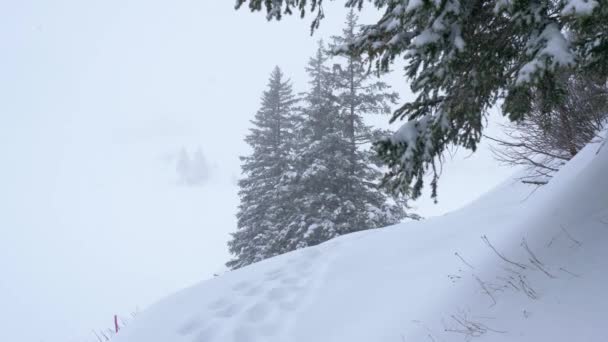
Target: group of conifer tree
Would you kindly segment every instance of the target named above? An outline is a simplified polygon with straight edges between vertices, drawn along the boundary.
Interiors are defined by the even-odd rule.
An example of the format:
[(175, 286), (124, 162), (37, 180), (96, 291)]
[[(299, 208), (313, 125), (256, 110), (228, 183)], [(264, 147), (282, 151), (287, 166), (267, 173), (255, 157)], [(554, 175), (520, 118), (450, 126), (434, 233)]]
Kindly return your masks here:
[(243, 177), (239, 182), (241, 200), (237, 216), (239, 227), (228, 244), (234, 258), (226, 264), (234, 269), (286, 252), (320, 243), (340, 235), (360, 230), (381, 227), (397, 223), (407, 216), (405, 199), (395, 197), (384, 192), (378, 187), (382, 174), (377, 158), (370, 146), (383, 132), (366, 124), (363, 116), (371, 114), (390, 114), (392, 105), (397, 101), (397, 94), (370, 72), (364, 61), (358, 55), (346, 55), (337, 60), (327, 51), (353, 42), (357, 33), (357, 17), (352, 11), (347, 17), (345, 29), (340, 37), (333, 37), (329, 48), (320, 43), (315, 55), (308, 61), (309, 88), (303, 95), (295, 95), (291, 84), (277, 66), (271, 74), (267, 89), (262, 95), (261, 107), (256, 114), (246, 141), (252, 148), (251, 154), (242, 158)]

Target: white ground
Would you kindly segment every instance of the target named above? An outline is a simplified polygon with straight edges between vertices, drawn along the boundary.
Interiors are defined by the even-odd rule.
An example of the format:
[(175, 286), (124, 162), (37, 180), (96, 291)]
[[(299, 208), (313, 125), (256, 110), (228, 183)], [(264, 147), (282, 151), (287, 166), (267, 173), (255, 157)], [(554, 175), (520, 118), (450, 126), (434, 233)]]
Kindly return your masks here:
[(510, 180), (465, 208), (442, 217), (344, 236), (321, 245), (280, 256), (215, 278), (166, 298), (143, 313), (117, 336), (115, 342), (235, 342), (342, 341), (346, 342), (411, 341), (460, 341), (465, 340), (494, 341), (608, 341), (606, 326), (608, 314), (608, 178), (608, 147), (598, 152), (598, 144), (588, 146), (555, 177), (552, 183), (529, 195), (533, 189)]

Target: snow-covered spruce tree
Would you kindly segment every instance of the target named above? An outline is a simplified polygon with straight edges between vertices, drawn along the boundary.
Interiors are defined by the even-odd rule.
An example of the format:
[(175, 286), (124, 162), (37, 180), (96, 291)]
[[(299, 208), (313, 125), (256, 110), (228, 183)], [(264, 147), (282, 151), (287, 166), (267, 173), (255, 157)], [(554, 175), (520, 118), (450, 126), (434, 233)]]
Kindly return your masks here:
[[(337, 236), (355, 231), (389, 225), (397, 222), (404, 217), (404, 207), (399, 203), (390, 202), (374, 185), (378, 175), (369, 164), (369, 159), (366, 154), (353, 145), (352, 134), (358, 139), (363, 137), (363, 125), (355, 125), (355, 132), (350, 131), (349, 121), (345, 120), (344, 99), (336, 91), (336, 79), (342, 79), (327, 67), (327, 54), (321, 42), (315, 56), (309, 62), (307, 70), (310, 76), (310, 90), (303, 99), (302, 119), (295, 174), (291, 179), (290, 192), (292, 196), (292, 201), (298, 209), (283, 237), (285, 242), (281, 244), (289, 250), (315, 245)], [(359, 112), (355, 112), (357, 116), (355, 122), (360, 122)]]
[(235, 269), (280, 254), (282, 250), (279, 239), (281, 228), (287, 226), (290, 218), (290, 211), (292, 207), (287, 199), (289, 193), (282, 184), (286, 175), (293, 170), (292, 158), (295, 141), (295, 105), (297, 100), (293, 93), (291, 83), (284, 78), (282, 71), (277, 67), (271, 74), (267, 90), (262, 95), (261, 107), (252, 122), (254, 126), (245, 140), (252, 148), (252, 152), (249, 156), (241, 157), (244, 178), (239, 181), (240, 204), (238, 214), (238, 228), (228, 245), (230, 252), (236, 257), (227, 263), (228, 267)]
[[(358, 146), (373, 142), (375, 137), (382, 135), (382, 131), (365, 124), (363, 117), (370, 114), (391, 114), (391, 105), (397, 104), (398, 94), (391, 91), (390, 86), (380, 80), (372, 73), (359, 55), (347, 53), (342, 58), (344, 62), (339, 64), (333, 64), (333, 83), (340, 116), (344, 122), (344, 134), (350, 142), (350, 158), (352, 166), (355, 167), (357, 159), (365, 160), (364, 164), (370, 165), (369, 156), (357, 156)], [(358, 28), (357, 22), (358, 18), (352, 9), (348, 14), (342, 36), (333, 36), (329, 47), (331, 51), (355, 41)]]
[[(436, 196), (437, 176), (436, 165), (449, 145), (458, 145), (475, 151), (482, 136), (484, 117), (499, 100), (504, 114), (514, 121), (520, 120), (530, 112), (534, 93), (543, 92), (549, 107), (562, 105), (564, 84), (557, 75), (565, 69), (575, 73), (587, 70), (606, 80), (608, 69), (608, 0), (370, 0), (370, 4), (385, 12), (377, 23), (365, 27), (354, 43), (344, 47), (341, 52), (367, 56), (381, 70), (387, 70), (396, 57), (403, 56), (406, 61), (405, 72), (417, 97), (412, 101), (404, 104), (395, 111), (392, 120), (403, 119), (409, 120), (394, 135), (378, 143), (376, 147), (380, 157), (391, 168), (384, 181), (390, 188), (419, 197), (423, 185), (423, 178), (429, 168), (433, 171), (432, 196)], [(280, 19), (283, 14), (290, 14), (295, 10), (303, 16), (308, 10), (316, 13), (312, 28), (317, 27), (324, 14), (322, 6), (324, 0), (237, 0), (237, 9), (246, 3), (252, 11), (266, 10), (268, 19)], [(345, 0), (346, 7), (361, 9), (368, 2), (364, 0)]]
[[(368, 217), (365, 227), (372, 228), (384, 226), (396, 223), (405, 217), (406, 197), (401, 198), (389, 196), (379, 188), (379, 181), (382, 175), (378, 159), (369, 146), (381, 136), (386, 135), (386, 132), (367, 125), (364, 120), (365, 115), (383, 114), (387, 115), (391, 113), (391, 105), (397, 104), (398, 94), (392, 91), (389, 85), (379, 80), (376, 74), (371, 73), (365, 62), (360, 55), (346, 53), (343, 57), (343, 63), (336, 65), (334, 57), (332, 71), (332, 82), (339, 118), (338, 125), (342, 127), (344, 138), (349, 142), (348, 155), (348, 176), (345, 180), (349, 199), (363, 212), (367, 212)], [(358, 28), (357, 22), (358, 18), (352, 9), (348, 14), (342, 36), (334, 36), (330, 45), (330, 50), (334, 50), (341, 46), (351, 44), (355, 41)]]

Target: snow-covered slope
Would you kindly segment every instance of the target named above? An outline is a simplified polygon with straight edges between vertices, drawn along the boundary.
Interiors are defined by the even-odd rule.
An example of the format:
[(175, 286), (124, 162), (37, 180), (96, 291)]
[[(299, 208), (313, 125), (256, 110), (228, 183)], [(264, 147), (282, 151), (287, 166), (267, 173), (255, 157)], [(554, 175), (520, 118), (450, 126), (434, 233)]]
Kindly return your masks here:
[(457, 341), (475, 339), (482, 341), (608, 341), (605, 325), (608, 321), (608, 212), (608, 147), (597, 153), (598, 145), (590, 145), (565, 167), (550, 184), (529, 195), (533, 189), (514, 181), (507, 182), (462, 210), (437, 218), (343, 236), (318, 246), (286, 254), (221, 276), (166, 298), (141, 314), (135, 322), (119, 334), (116, 342), (237, 342), (342, 341), (346, 342), (395, 341)]

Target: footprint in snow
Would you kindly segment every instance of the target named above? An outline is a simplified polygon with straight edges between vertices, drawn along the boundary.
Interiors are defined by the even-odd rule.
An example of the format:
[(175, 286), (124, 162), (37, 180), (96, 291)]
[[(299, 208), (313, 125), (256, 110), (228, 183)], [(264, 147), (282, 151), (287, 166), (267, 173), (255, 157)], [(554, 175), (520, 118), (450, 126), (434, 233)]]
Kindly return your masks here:
[(263, 290), (263, 286), (259, 285), (259, 286), (250, 287), (250, 288), (243, 292), (243, 295), (250, 297), (259, 295), (262, 291)]
[(266, 272), (265, 273), (266, 276), (270, 276), (283, 273), (283, 268), (277, 268)]
[(280, 301), (287, 297), (288, 295), (288, 291), (286, 288), (282, 287), (275, 287), (270, 290), (266, 295), (267, 298), (272, 301)]
[(260, 302), (255, 304), (246, 311), (246, 316), (249, 322), (256, 323), (261, 321), (269, 315), (270, 311), (270, 309), (268, 305), (263, 302)]
[(274, 271), (268, 272), (266, 273), (264, 278), (266, 281), (270, 281), (278, 279), (282, 277), (283, 275), (283, 271), (281, 270), (276, 270)]
[(294, 266), (297, 271), (301, 273), (305, 273), (311, 269), (313, 265), (310, 261), (305, 260), (297, 263)]
[(203, 324), (199, 318), (192, 318), (185, 323), (177, 329), (177, 333), (180, 335), (184, 336), (192, 334), (201, 328)]
[(237, 291), (241, 291), (246, 290), (251, 287), (249, 282), (243, 281), (238, 283), (232, 287), (232, 290)]
[(232, 303), (234, 304), (230, 304), (224, 308), (216, 312), (217, 315), (221, 317), (228, 318), (233, 316), (237, 314), (240, 310), (240, 306), (237, 304)]
[(282, 311), (287, 312), (295, 311), (298, 307), (300, 303), (301, 298), (297, 297), (295, 297), (288, 301), (282, 301), (279, 303), (279, 307)]
[(208, 342), (212, 341), (215, 336), (217, 335), (218, 331), (217, 327), (213, 326), (204, 329), (197, 333), (194, 339), (193, 338), (193, 342)]
[(308, 248), (303, 250), (302, 255), (303, 255), (308, 258), (315, 259), (321, 256), (322, 253), (316, 248)]
[(279, 328), (279, 324), (276, 323), (278, 322), (271, 322), (264, 324), (260, 325), (258, 330), (259, 330), (260, 335), (262, 335), (266, 337), (270, 337), (274, 335), (278, 332)]
[(295, 277), (286, 277), (281, 279), (280, 278), (280, 282), (283, 284), (288, 285), (297, 285), (299, 281), (299, 278)]
[(249, 327), (243, 326), (239, 326), (234, 330), (233, 335), (233, 342), (252, 342), (256, 341), (256, 335), (254, 331)]
[(208, 309), (213, 310), (218, 310), (226, 307), (226, 306), (230, 304), (230, 303), (227, 299), (223, 298), (219, 298), (221, 299), (218, 299), (208, 305)]

